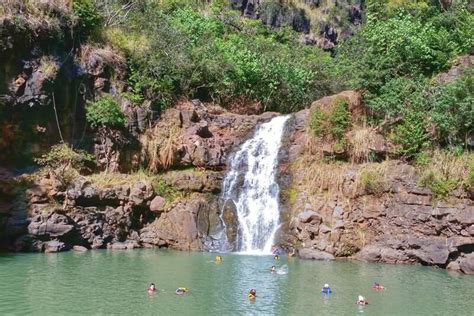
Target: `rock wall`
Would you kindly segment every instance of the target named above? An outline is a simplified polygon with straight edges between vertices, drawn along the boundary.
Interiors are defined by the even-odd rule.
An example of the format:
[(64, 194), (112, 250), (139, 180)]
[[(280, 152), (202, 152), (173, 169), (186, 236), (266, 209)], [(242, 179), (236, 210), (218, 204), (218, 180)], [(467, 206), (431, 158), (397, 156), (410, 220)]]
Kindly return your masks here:
[[(280, 236), (280, 243), (285, 246), (297, 246), (301, 257), (326, 260), (341, 257), (347, 257), (370, 262), (403, 263), (417, 263), (425, 265), (432, 265), (473, 274), (474, 259), (474, 193), (457, 190), (444, 200), (439, 200), (428, 188), (418, 186), (419, 181), (415, 168), (401, 161), (383, 161), (379, 163), (359, 164), (355, 163), (325, 164), (322, 157), (311, 152), (311, 142), (308, 129), (308, 117), (311, 110), (306, 110), (296, 113), (289, 128), (281, 167), (281, 179), (283, 206), (284, 230)], [(361, 116), (363, 105), (355, 92), (345, 92), (335, 97), (345, 97), (353, 117)], [(374, 170), (379, 173), (377, 188), (362, 185), (358, 175), (368, 170)], [(387, 143), (370, 148), (378, 154), (386, 152)], [(330, 147), (321, 146), (319, 150), (330, 154), (334, 154)], [(321, 100), (313, 105), (320, 107), (328, 103)]]
[[(231, 209), (221, 210), (218, 199), (227, 157), (254, 129), (256, 125), (273, 117), (276, 113), (265, 113), (261, 115), (240, 115), (228, 112), (217, 106), (203, 104), (196, 100), (192, 102), (183, 102), (165, 112), (157, 124), (142, 135), (139, 149), (135, 151), (136, 163), (140, 162), (157, 172), (148, 175), (120, 174), (109, 171), (122, 169), (121, 164), (127, 165), (130, 170), (135, 161), (124, 159), (125, 153), (112, 138), (109, 142), (120, 158), (115, 160), (116, 154), (103, 158), (104, 164), (111, 166), (108, 173), (102, 176), (110, 180), (104, 181), (97, 177), (77, 177), (68, 185), (56, 178), (57, 173), (44, 174), (19, 186), (13, 179), (13, 175), (5, 171), (1, 180), (12, 186), (9, 190), (6, 185), (0, 192), (0, 231), (4, 247), (17, 251), (59, 251), (82, 247), (93, 249), (100, 248), (126, 249), (140, 247), (165, 247), (183, 250), (198, 250), (215, 249), (222, 238), (223, 220), (229, 228), (229, 240), (235, 239), (236, 216)], [(166, 165), (160, 159), (164, 147), (168, 149), (172, 164)], [(156, 167), (149, 153), (159, 155)], [(221, 220), (221, 211), (226, 212)]]

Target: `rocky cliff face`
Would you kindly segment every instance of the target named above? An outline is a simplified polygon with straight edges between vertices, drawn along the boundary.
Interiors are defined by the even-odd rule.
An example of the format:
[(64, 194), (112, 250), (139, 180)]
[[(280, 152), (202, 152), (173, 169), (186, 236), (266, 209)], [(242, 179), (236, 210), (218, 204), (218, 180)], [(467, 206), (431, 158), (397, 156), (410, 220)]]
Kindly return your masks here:
[[(257, 124), (273, 117), (276, 113), (265, 113), (261, 115), (240, 115), (228, 112), (217, 106), (205, 106), (200, 101), (183, 102), (165, 112), (157, 125), (142, 135), (140, 149), (128, 153), (133, 159), (127, 161), (127, 155), (117, 149), (120, 159), (114, 162), (118, 166), (141, 161), (156, 173), (147, 175), (119, 174), (110, 172), (101, 176), (78, 177), (68, 184), (58, 180), (54, 173), (44, 174), (19, 186), (7, 171), (1, 179), (12, 189), (3, 188), (1, 194), (1, 229), (3, 244), (15, 251), (58, 251), (71, 249), (75, 246), (93, 249), (100, 248), (124, 249), (155, 246), (186, 250), (203, 250), (212, 248), (222, 229), (221, 209), (218, 201), (227, 155), (251, 133)], [(222, 210), (226, 214), (222, 217), (228, 227), (236, 227), (236, 217), (231, 210)], [(229, 240), (236, 233), (229, 229)], [(111, 163), (110, 159), (104, 159), (104, 163)], [(115, 146), (114, 140), (110, 140), (111, 146)]]
[(309, 45), (317, 45), (326, 50), (332, 50), (340, 40), (346, 38), (354, 33), (354, 30), (362, 23), (364, 6), (364, 1), (333, 1), (311, 0), (279, 1), (263, 0), (230, 0), (232, 7), (239, 10), (244, 17), (262, 20), (265, 24), (273, 27), (290, 26), (296, 31), (302, 33), (301, 38), (302, 42)]
[[(318, 150), (314, 152), (308, 124), (311, 109), (296, 113), (289, 129), (285, 158), (286, 162), (281, 165), (283, 200), (284, 206), (285, 232), (280, 236), (282, 244), (295, 245), (299, 248), (301, 257), (326, 260), (338, 257), (348, 257), (371, 262), (402, 263), (416, 263), (439, 266), (472, 274), (474, 242), (474, 197), (472, 192), (457, 190), (445, 200), (440, 200), (428, 189), (419, 185), (419, 176), (414, 167), (400, 161), (384, 160), (378, 163), (323, 163), (323, 156), (338, 154), (330, 144), (316, 144)], [(327, 105), (334, 98), (345, 98), (353, 118), (363, 114), (363, 105), (357, 92), (345, 92), (340, 95), (323, 99), (313, 104), (313, 108)], [(382, 139), (368, 144), (368, 150), (376, 156), (385, 156), (390, 145)], [(371, 140), (378, 139), (373, 134)], [(322, 152), (322, 157), (316, 152)]]
[[(127, 249), (138, 247), (166, 247), (183, 250), (211, 250), (218, 244), (224, 221), (228, 240), (233, 241), (238, 228), (235, 211), (231, 208), (221, 209), (219, 197), (228, 155), (251, 134), (256, 125), (273, 117), (276, 113), (265, 113), (261, 115), (241, 115), (228, 112), (217, 106), (191, 101), (181, 103), (165, 112), (159, 122), (140, 137), (138, 149), (120, 157), (118, 164), (130, 165), (141, 162), (155, 172), (148, 175), (114, 174), (76, 179), (66, 186), (48, 175), (20, 187), (11, 182), (13, 175), (2, 171), (0, 199), (1, 240), (13, 250), (60, 251), (75, 247)], [(335, 142), (315, 142), (310, 133), (309, 118), (314, 109), (327, 107), (336, 101), (344, 100), (353, 120), (363, 121), (365, 111), (360, 93), (347, 91), (315, 102), (311, 108), (294, 114), (287, 128), (284, 145), (281, 151), (280, 176), (283, 226), (278, 238), (280, 247), (297, 248), (302, 258), (329, 260), (342, 257), (374, 262), (401, 263), (417, 263), (473, 273), (474, 227), (474, 202), (472, 192), (458, 190), (443, 200), (438, 199), (430, 190), (419, 185), (419, 176), (414, 167), (400, 161), (389, 160), (391, 145), (375, 130), (364, 131), (367, 140), (363, 153), (355, 152), (353, 130), (347, 132), (348, 146), (342, 149)], [(325, 157), (345, 159), (356, 157), (351, 163), (324, 163)], [(372, 157), (376, 162), (359, 162), (360, 157)]]

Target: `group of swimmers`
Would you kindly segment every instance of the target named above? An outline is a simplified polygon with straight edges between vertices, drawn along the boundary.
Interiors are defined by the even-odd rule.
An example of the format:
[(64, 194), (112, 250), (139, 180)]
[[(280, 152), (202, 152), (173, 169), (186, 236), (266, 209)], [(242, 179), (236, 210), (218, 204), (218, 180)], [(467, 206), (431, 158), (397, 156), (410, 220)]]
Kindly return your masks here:
[[(358, 295), (358, 300), (357, 298), (356, 304), (361, 305), (368, 305), (369, 303), (362, 295)], [(321, 291), (322, 293), (327, 295), (332, 293), (332, 290), (329, 284), (324, 284), (324, 285)], [(376, 291), (382, 291), (386, 288), (379, 283), (375, 282), (372, 286), (372, 289)]]
[[(327, 283), (323, 285), (321, 292), (326, 295), (330, 294), (333, 292), (331, 287)], [(184, 287), (180, 287), (175, 290), (175, 294), (179, 295), (183, 295), (189, 292), (189, 289)], [(368, 305), (369, 303), (362, 295), (358, 295), (358, 300), (357, 298), (356, 304), (361, 305)], [(250, 289), (247, 296), (249, 300), (255, 300), (257, 296), (256, 289)], [(376, 291), (381, 291), (385, 290), (385, 287), (376, 282), (372, 285), (372, 289)], [(154, 283), (151, 283), (147, 290), (148, 294), (152, 295), (152, 294), (156, 293), (157, 289)], [(216, 256), (214, 261), (209, 261), (217, 264), (222, 262), (222, 256)], [(274, 264), (270, 269), (270, 272), (273, 273), (277, 272), (277, 268)], [(275, 254), (274, 259), (276, 260), (280, 260), (280, 256), (277, 254)], [(289, 257), (293, 257), (295, 254), (293, 252), (288, 254)]]
[[(149, 287), (147, 289), (148, 294), (151, 295), (155, 294), (158, 290), (155, 285), (154, 283), (150, 283)], [(188, 288), (184, 287), (179, 287), (175, 290), (175, 294), (179, 295), (183, 295), (187, 293), (189, 290)]]

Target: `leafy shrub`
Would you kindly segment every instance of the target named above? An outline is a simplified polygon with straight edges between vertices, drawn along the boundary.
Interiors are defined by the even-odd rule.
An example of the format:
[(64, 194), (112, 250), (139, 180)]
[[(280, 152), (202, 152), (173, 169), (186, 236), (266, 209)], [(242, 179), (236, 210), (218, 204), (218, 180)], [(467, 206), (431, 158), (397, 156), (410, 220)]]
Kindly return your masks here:
[(93, 156), (84, 151), (80, 150), (75, 150), (71, 148), (68, 144), (62, 143), (61, 144), (53, 145), (50, 149), (48, 153), (44, 154), (39, 158), (36, 158), (35, 161), (40, 165), (54, 169), (63, 168), (73, 168), (79, 170), (85, 168), (88, 163), (92, 163), (94, 160)]
[(430, 171), (424, 174), (423, 174), (419, 181), (419, 184), (429, 188), (437, 199), (444, 199), (457, 187), (459, 183), (453, 179), (449, 179), (445, 178), (438, 174), (432, 171)]
[(166, 203), (171, 203), (183, 197), (183, 192), (180, 191), (176, 189), (172, 186), (168, 184), (165, 180), (161, 179), (154, 179), (152, 183), (152, 185), (156, 194), (164, 198), (168, 202)]
[(429, 136), (425, 126), (423, 113), (412, 110), (407, 110), (405, 114), (402, 122), (395, 127), (390, 137), (399, 147), (397, 151), (399, 155), (409, 158), (413, 157), (424, 148), (426, 148), (429, 144)]
[(444, 144), (459, 144), (464, 145), (469, 136), (473, 136), (474, 126), (474, 67), (471, 66), (465, 73), (454, 81), (445, 85), (434, 87), (431, 92), (430, 99), (431, 110), (430, 115), (436, 127), (437, 137), (440, 142)]
[(53, 145), (47, 153), (43, 154), (40, 158), (36, 158), (35, 162), (44, 167), (47, 172), (54, 175), (63, 185), (67, 185), (73, 181), (81, 172), (89, 172), (91, 167), (94, 165), (94, 156), (82, 150), (73, 150), (68, 144), (62, 143), (61, 144)]
[[(445, 69), (449, 66), (449, 61), (455, 56), (470, 49), (473, 45), (474, 18), (466, 10), (462, 5), (449, 11), (450, 21), (445, 24), (443, 16), (449, 14), (439, 12), (432, 17), (428, 16), (424, 19), (408, 14), (397, 14), (384, 20), (376, 19), (370, 19), (360, 33), (346, 41), (337, 49), (342, 68), (339, 72), (353, 74), (351, 80), (352, 85), (361, 85), (368, 88), (370, 92), (375, 93), (385, 84), (392, 79), (401, 76), (417, 76), (421, 75), (428, 76)], [(456, 38), (458, 34), (462, 39)]]
[(121, 31), (107, 32), (107, 36), (115, 41), (117, 46), (124, 47), (131, 57), (130, 82), (135, 93), (141, 94), (153, 99), (156, 110), (164, 109), (181, 96), (215, 100), (225, 105), (240, 100), (252, 102), (262, 102), (266, 110), (274, 110), (282, 112), (290, 112), (301, 108), (330, 91), (330, 56), (316, 47), (306, 47), (297, 41), (299, 35), (287, 28), (273, 31), (258, 22), (237, 19), (227, 12), (208, 11), (204, 14), (195, 9), (193, 5), (176, 6), (169, 1), (162, 5), (156, 2), (147, 2), (143, 11), (135, 12)]
[(342, 141), (344, 137), (344, 134), (350, 122), (350, 114), (347, 108), (347, 101), (344, 99), (337, 99), (331, 106), (326, 109), (316, 108), (311, 115), (310, 123), (310, 127), (316, 136), (325, 138), (330, 137), (335, 140)]
[(403, 112), (408, 108), (420, 110), (424, 109), (426, 105), (425, 81), (423, 77), (412, 79), (405, 77), (399, 77), (391, 80), (381, 87), (375, 94), (368, 92), (364, 95), (367, 105), (375, 116), (381, 118), (395, 118), (402, 115)]
[(99, 126), (117, 127), (118, 128), (123, 127), (126, 121), (125, 117), (119, 106), (115, 100), (110, 96), (105, 96), (100, 98), (95, 102), (92, 103), (87, 106), (86, 111), (87, 111), (86, 116), (87, 120), (91, 126), (91, 127), (95, 128)]
[(100, 13), (93, 0), (74, 0), (73, 3), (73, 12), (78, 20), (77, 24), (79, 36), (86, 37), (96, 32), (101, 25), (102, 21), (102, 17)]

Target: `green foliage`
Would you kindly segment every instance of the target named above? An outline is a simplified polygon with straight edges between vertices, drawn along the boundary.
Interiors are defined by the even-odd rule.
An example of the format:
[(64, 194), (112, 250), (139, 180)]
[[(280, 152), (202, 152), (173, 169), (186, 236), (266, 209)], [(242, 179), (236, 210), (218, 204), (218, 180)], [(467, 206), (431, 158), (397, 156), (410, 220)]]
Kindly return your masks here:
[(452, 191), (458, 187), (459, 182), (454, 179), (449, 179), (442, 176), (432, 171), (430, 171), (422, 175), (420, 179), (420, 185), (427, 187), (431, 190), (437, 199), (445, 199)]
[(287, 112), (303, 108), (315, 99), (329, 92), (331, 88), (330, 70), (331, 57), (316, 47), (306, 47), (298, 42), (298, 34), (288, 28), (271, 30), (258, 21), (244, 20), (228, 11), (221, 12), (215, 8), (222, 8), (223, 3), (216, 3), (204, 14), (192, 5), (177, 5), (173, 2), (167, 1), (165, 3), (147, 2), (143, 10), (132, 15), (128, 22), (119, 31), (107, 32), (117, 46), (125, 48), (131, 60), (130, 75), (129, 80), (135, 93), (152, 98), (156, 110), (164, 109), (181, 96), (215, 100), (225, 105), (240, 100), (252, 102), (262, 102), (266, 109)]
[(168, 184), (165, 180), (157, 178), (153, 180), (152, 185), (156, 194), (164, 198), (168, 202), (166, 203), (171, 203), (176, 200), (183, 197), (183, 192), (180, 191), (176, 189), (172, 186)]
[(316, 136), (325, 138), (330, 137), (335, 140), (339, 141), (339, 145), (343, 146), (344, 134), (350, 123), (350, 114), (347, 108), (347, 101), (344, 99), (339, 99), (334, 101), (330, 108), (324, 109), (317, 108), (312, 112), (310, 120), (310, 127)]
[(53, 145), (47, 153), (43, 154), (40, 158), (36, 158), (35, 162), (42, 166), (48, 167), (55, 170), (59, 168), (67, 169), (72, 168), (77, 170), (81, 170), (85, 168), (89, 164), (94, 162), (94, 156), (89, 154), (85, 151), (72, 149), (68, 144), (62, 143), (61, 144)]
[(444, 85), (433, 87), (430, 96), (429, 102), (431, 106), (430, 115), (436, 127), (437, 137), (440, 143), (445, 144), (458, 144), (465, 145), (468, 137), (474, 135), (474, 67), (471, 66), (465, 73), (454, 81)]
[(424, 90), (426, 86), (424, 78), (412, 79), (405, 77), (398, 77), (389, 81), (376, 93), (367, 92), (364, 96), (367, 101), (367, 105), (375, 116), (381, 118), (396, 118), (402, 115), (406, 109), (414, 109), (420, 111), (426, 108), (426, 93)]
[(86, 37), (96, 32), (101, 25), (102, 21), (102, 16), (100, 13), (93, 0), (74, 0), (73, 3), (73, 14), (77, 17), (78, 21), (77, 23), (79, 36)]
[(105, 96), (100, 98), (95, 102), (92, 103), (87, 106), (86, 111), (87, 111), (86, 116), (87, 120), (93, 129), (99, 126), (117, 127), (118, 128), (123, 127), (126, 122), (125, 116), (121, 110), (115, 99), (110, 96)]
[(466, 188), (472, 191), (474, 191), (474, 163), (472, 163), (469, 167), (469, 171), (468, 176), (466, 182)]
[(398, 154), (407, 158), (413, 158), (419, 151), (428, 146), (429, 142), (429, 136), (424, 123), (423, 113), (418, 111), (408, 110), (404, 114), (403, 121), (395, 127), (391, 135), (391, 139), (397, 144), (399, 145)]

